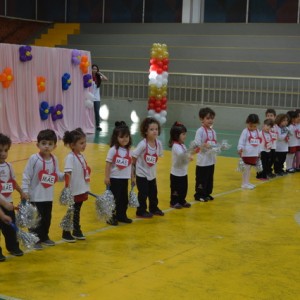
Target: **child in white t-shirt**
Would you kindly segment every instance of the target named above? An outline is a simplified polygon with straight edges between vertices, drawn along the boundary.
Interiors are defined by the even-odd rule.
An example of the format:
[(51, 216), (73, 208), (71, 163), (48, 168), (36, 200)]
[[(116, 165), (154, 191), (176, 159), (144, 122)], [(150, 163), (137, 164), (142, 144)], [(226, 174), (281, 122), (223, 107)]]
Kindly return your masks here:
[[(160, 134), (160, 124), (154, 117), (147, 117), (142, 122), (140, 126), (140, 132), (143, 138), (132, 153), (133, 160), (132, 164), (134, 168), (135, 166), (136, 181), (138, 192), (138, 196), (139, 206), (136, 212), (137, 217), (144, 218), (151, 218), (155, 215), (160, 216), (164, 216), (164, 212), (158, 208), (158, 204), (156, 174), (156, 164), (159, 156), (162, 156), (163, 149), (161, 142), (157, 138)], [(146, 201), (148, 197), (149, 201), (149, 213), (147, 210), (147, 205)]]
[(260, 155), (260, 145), (262, 140), (259, 134), (258, 128), (259, 122), (260, 124), (259, 118), (257, 114), (249, 114), (246, 120), (246, 128), (242, 132), (239, 139), (238, 146), (238, 153), (241, 157), (245, 165), (242, 177), (242, 183), (241, 187), (244, 189), (254, 189), (256, 186), (250, 183), (250, 178), (251, 166), (255, 166), (257, 162)]
[(213, 128), (212, 129), (216, 113), (211, 108), (207, 107), (199, 109), (199, 118), (201, 123), (201, 127), (196, 131), (195, 138), (195, 143), (201, 147), (202, 151), (198, 152), (197, 157), (196, 167), (195, 190), (194, 199), (197, 201), (205, 202), (214, 200), (214, 197), (211, 195), (213, 191), (214, 175), (215, 166), (216, 160), (216, 153), (210, 149), (217, 145), (217, 136), (215, 131)]
[(187, 149), (184, 143), (186, 138), (187, 128), (181, 123), (175, 122), (170, 130), (170, 136), (169, 145), (172, 149), (172, 165), (170, 177), (170, 186), (171, 190), (170, 201), (170, 207), (178, 209), (191, 207), (191, 204), (186, 201), (186, 197), (188, 189), (188, 176), (187, 174), (188, 164), (192, 159), (191, 155), (187, 151)]
[(126, 214), (128, 205), (128, 179), (132, 178), (131, 183), (134, 184), (134, 178), (131, 177), (132, 173), (131, 171), (132, 159), (130, 149), (132, 141), (129, 128), (124, 121), (116, 122), (111, 138), (110, 147), (106, 159), (105, 178), (104, 183), (109, 186), (114, 196), (116, 204), (116, 209), (111, 219), (107, 221), (108, 224), (113, 225), (118, 225), (118, 222), (128, 223), (132, 223), (132, 219), (129, 219)]
[(26, 199), (28, 199), (36, 206), (41, 218), (41, 219), (37, 227), (29, 230), (39, 236), (39, 242), (33, 247), (37, 250), (43, 249), (42, 244), (46, 246), (54, 246), (56, 243), (49, 238), (49, 231), (51, 223), (54, 189), (54, 184), (58, 181), (64, 181), (64, 173), (60, 172), (57, 159), (51, 152), (56, 148), (57, 141), (57, 137), (54, 131), (50, 129), (39, 131), (37, 138), (37, 146), (39, 149), (39, 153), (33, 154), (29, 159), (23, 173), (22, 189), (26, 195)]
[(73, 232), (67, 231), (63, 231), (62, 238), (67, 242), (71, 243), (77, 241), (74, 239), (81, 240), (85, 240), (86, 238), (83, 234), (81, 230), (80, 221), (80, 213), (83, 202), (88, 199), (88, 193), (87, 193), (90, 189), (89, 185), (91, 169), (89, 167), (82, 153), (86, 147), (86, 136), (80, 127), (76, 129), (71, 131), (66, 131), (63, 137), (63, 141), (65, 145), (69, 146), (72, 151), (68, 154), (65, 160), (65, 165), (64, 172), (69, 178), (71, 192), (74, 198), (74, 203)]

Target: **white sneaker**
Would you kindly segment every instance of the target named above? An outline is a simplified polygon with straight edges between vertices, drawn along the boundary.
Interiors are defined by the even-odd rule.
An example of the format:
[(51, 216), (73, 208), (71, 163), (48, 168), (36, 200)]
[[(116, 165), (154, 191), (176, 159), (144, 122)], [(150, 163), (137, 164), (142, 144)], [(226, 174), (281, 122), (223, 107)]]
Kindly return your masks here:
[(255, 188), (253, 185), (248, 184), (244, 184), (241, 186), (241, 188), (246, 189), (247, 189), (251, 190)]
[(248, 184), (248, 185), (253, 187), (254, 189), (256, 186), (256, 185), (249, 183)]

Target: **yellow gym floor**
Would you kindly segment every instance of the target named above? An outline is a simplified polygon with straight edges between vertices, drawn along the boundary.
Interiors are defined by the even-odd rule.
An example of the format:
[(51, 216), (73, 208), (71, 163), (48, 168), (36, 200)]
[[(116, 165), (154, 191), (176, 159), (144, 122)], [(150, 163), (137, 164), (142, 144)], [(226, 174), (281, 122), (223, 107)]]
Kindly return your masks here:
[[(84, 203), (81, 212), (81, 222), (83, 231), (88, 239), (69, 244), (61, 240), (60, 221), (66, 211), (66, 207), (60, 206), (58, 202), (59, 195), (63, 187), (63, 183), (56, 183), (53, 215), (50, 236), (56, 242), (56, 246), (45, 248), (41, 251), (29, 250), (21, 257), (12, 257), (7, 253), (2, 236), (1, 245), (7, 260), (0, 264), (0, 299), (40, 300), (45, 299), (120, 299), (124, 300), (173, 299), (299, 299), (300, 291), (300, 188), (299, 184), (300, 172), (265, 182), (256, 181), (253, 169), (252, 182), (258, 185), (255, 190), (241, 190), (241, 174), (236, 172), (237, 158), (218, 156), (215, 174), (214, 201), (203, 203), (193, 201), (195, 162), (191, 163), (189, 169), (189, 190), (187, 200), (192, 203), (192, 208), (176, 210), (169, 207), (169, 174), (171, 157), (169, 151), (165, 150), (164, 155), (158, 162), (158, 184), (160, 208), (165, 212), (165, 217), (155, 217), (149, 220), (135, 218), (135, 209), (129, 207), (127, 215), (135, 220), (132, 224), (122, 224), (118, 226), (109, 226), (97, 219), (93, 197)], [(92, 167), (91, 190), (100, 195), (105, 189), (103, 181), (107, 145), (90, 143), (85, 152), (88, 163)], [(35, 143), (12, 145), (8, 161), (12, 162), (19, 184), (28, 157), (37, 151)], [(61, 170), (63, 168), (64, 158), (69, 151), (60, 141), (54, 154), (59, 158)], [(19, 204), (18, 194), (14, 192), (14, 204)]]

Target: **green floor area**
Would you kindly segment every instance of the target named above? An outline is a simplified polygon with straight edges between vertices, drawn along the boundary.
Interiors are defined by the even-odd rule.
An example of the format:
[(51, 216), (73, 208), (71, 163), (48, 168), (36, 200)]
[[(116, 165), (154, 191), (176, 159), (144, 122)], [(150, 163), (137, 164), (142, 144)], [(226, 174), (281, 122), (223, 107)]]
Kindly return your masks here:
[[(227, 140), (231, 147), (229, 150), (223, 151), (219, 154), (222, 156), (229, 157), (238, 157), (237, 150), (237, 145), (240, 134), (240, 131), (230, 131), (218, 130), (218, 128), (215, 128), (217, 134), (217, 138), (219, 143), (223, 140)], [(114, 126), (114, 124), (106, 121), (102, 121), (100, 125), (103, 131), (98, 132), (98, 131), (93, 134), (88, 135), (87, 139), (89, 143), (95, 143), (99, 144), (101, 143), (105, 144), (109, 144), (110, 139)], [(171, 150), (168, 146), (170, 127), (166, 125), (162, 126), (161, 134), (159, 138), (163, 144), (164, 150)], [(133, 123), (129, 125), (131, 131), (133, 142), (133, 146), (135, 147), (141, 139), (139, 131), (139, 124), (135, 123)], [(187, 148), (195, 137), (195, 133), (198, 128), (188, 128), (186, 143)]]

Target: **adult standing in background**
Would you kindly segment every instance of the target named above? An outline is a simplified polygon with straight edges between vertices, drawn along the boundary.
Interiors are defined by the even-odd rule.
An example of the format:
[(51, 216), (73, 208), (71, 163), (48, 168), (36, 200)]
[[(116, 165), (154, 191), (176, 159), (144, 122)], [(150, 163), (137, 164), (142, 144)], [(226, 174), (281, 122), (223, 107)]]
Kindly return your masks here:
[(100, 88), (102, 80), (103, 80), (107, 81), (108, 79), (106, 76), (99, 71), (99, 67), (95, 64), (93, 64), (92, 67), (92, 76), (93, 80), (92, 87), (92, 93), (94, 96), (94, 100), (93, 98), (94, 103), (95, 123), (96, 130), (100, 131), (102, 130), (100, 126), (100, 112), (99, 114), (100, 106)]

